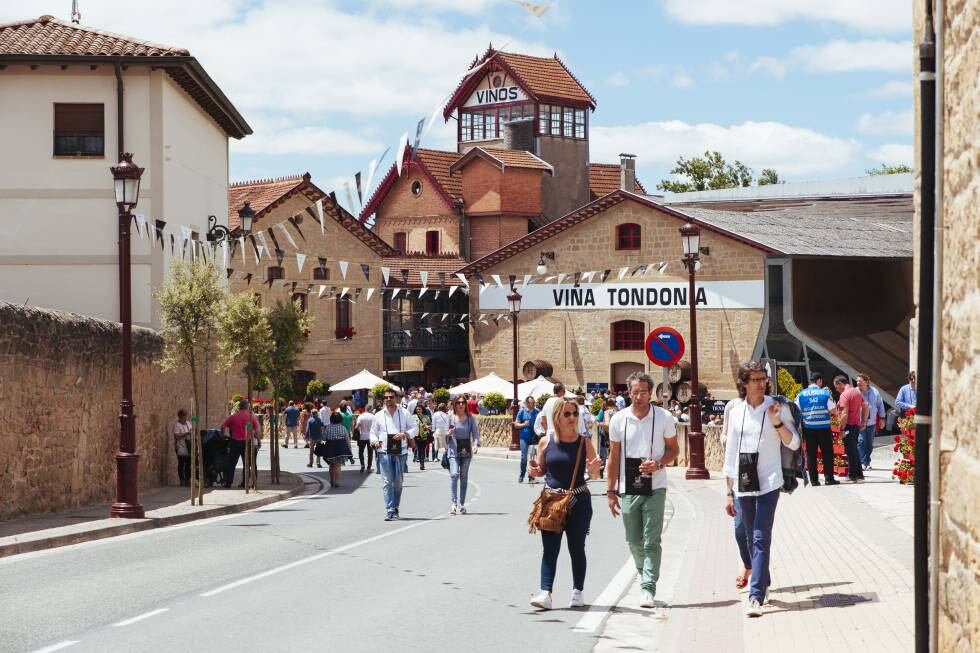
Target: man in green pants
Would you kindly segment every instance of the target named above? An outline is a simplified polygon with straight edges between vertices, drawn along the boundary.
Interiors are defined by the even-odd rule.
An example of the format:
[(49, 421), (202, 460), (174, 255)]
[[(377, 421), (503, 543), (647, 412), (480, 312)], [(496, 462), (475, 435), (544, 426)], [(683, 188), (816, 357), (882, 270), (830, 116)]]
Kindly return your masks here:
[(636, 371), (627, 378), (627, 386), (632, 402), (629, 408), (616, 412), (609, 425), (610, 450), (607, 465), (607, 492), (609, 508), (614, 518), (622, 512), (627, 542), (641, 580), (641, 607), (653, 608), (662, 555), (661, 540), (667, 485), (665, 467), (677, 458), (679, 451), (676, 434), (676, 421), (669, 412), (650, 403), (654, 385), (651, 375)]

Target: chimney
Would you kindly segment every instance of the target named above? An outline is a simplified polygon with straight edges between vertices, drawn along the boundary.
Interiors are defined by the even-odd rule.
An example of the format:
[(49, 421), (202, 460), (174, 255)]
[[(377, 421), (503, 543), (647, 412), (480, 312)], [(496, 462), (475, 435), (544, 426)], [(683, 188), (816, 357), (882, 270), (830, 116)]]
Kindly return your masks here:
[(534, 118), (522, 118), (509, 121), (504, 126), (504, 149), (522, 150), (537, 154), (534, 142)]
[(630, 192), (635, 192), (635, 182), (636, 178), (635, 169), (635, 160), (636, 154), (620, 153), (620, 189), (626, 190)]

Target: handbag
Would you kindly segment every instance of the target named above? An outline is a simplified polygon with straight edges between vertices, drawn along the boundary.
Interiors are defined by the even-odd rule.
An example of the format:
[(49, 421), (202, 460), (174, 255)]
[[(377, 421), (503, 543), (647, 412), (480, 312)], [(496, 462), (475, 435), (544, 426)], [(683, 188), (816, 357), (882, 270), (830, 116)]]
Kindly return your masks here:
[(314, 455), (318, 457), (323, 457), (327, 454), (326, 447), (326, 443), (322, 440), (318, 440), (315, 444), (313, 450)]
[[(573, 506), (577, 495), (571, 486), (566, 490), (556, 490), (545, 487), (536, 499), (528, 518), (529, 532), (533, 534), (539, 530), (543, 531), (559, 533), (564, 529), (568, 514)], [(573, 473), (571, 479), (571, 484), (573, 487), (580, 471), (584, 449), (583, 438), (579, 438), (579, 448)]]
[(450, 467), (448, 452), (444, 451), (443, 455), (441, 459), (441, 467), (448, 470)]

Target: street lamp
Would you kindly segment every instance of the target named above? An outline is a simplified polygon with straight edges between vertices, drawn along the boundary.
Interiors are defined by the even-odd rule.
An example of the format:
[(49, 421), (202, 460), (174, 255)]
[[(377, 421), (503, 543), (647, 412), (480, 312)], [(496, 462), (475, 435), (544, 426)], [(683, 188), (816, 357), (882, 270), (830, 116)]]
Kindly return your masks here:
[(230, 230), (224, 225), (218, 224), (217, 219), (215, 215), (208, 215), (208, 222), (209, 228), (207, 232), (206, 237), (209, 242), (219, 241), (228, 239), (230, 235)]
[(698, 368), (695, 279), (695, 272), (700, 268), (699, 251), (700, 227), (692, 222), (687, 222), (680, 230), (684, 255), (682, 261), (689, 272), (689, 289), (688, 298), (690, 317), (691, 372), (692, 396), (689, 407), (690, 427), (688, 438), (688, 467), (684, 478), (702, 480), (710, 478), (709, 472), (705, 467), (704, 438), (701, 421), (701, 399), (699, 389)]
[(512, 441), (509, 448), (512, 451), (520, 450), (519, 433), (517, 428), (513, 423), (517, 421), (517, 417), (519, 401), (518, 396), (518, 339), (519, 335), (518, 330), (518, 321), (521, 305), (522, 296), (515, 287), (511, 287), (512, 292), (506, 297), (509, 303), (513, 326), (513, 365), (512, 372), (513, 384), (512, 421)]
[(138, 203), (141, 176), (144, 170), (135, 164), (130, 153), (123, 153), (118, 165), (110, 168), (113, 176), (118, 216), (119, 303), (122, 334), (122, 395), (120, 418), (120, 446), (115, 455), (117, 471), (116, 484), (116, 499), (110, 510), (110, 517), (131, 518), (144, 518), (144, 509), (138, 502), (138, 465), (140, 456), (136, 452), (135, 416), (132, 395), (132, 338), (130, 228), (132, 219), (131, 211)]
[(548, 273), (548, 269), (545, 263), (545, 258), (555, 262), (555, 254), (553, 250), (548, 252), (541, 252), (536, 270), (539, 275), (544, 275)]
[(243, 232), (247, 234), (251, 231), (256, 213), (250, 206), (250, 202), (245, 200), (243, 207), (237, 211), (240, 219), (240, 227)]

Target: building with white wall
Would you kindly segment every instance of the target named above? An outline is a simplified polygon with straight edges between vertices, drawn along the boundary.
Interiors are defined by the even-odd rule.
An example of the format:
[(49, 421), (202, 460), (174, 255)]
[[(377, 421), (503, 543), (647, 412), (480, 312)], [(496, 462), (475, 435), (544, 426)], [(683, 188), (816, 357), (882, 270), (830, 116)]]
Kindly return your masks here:
[[(43, 16), (36, 19), (0, 25), (0, 267), (0, 299), (14, 303), (65, 310), (118, 321), (118, 224), (110, 167), (118, 163), (120, 151), (132, 152), (136, 163), (144, 169), (137, 212), (144, 214), (152, 229), (158, 221), (186, 226), (203, 236), (207, 228), (207, 216), (216, 215), (223, 224), (228, 213), (228, 138), (244, 138), (252, 129), (201, 66), (186, 50), (151, 43)], [(158, 328), (159, 322), (151, 291), (163, 282), (169, 257), (151, 238), (139, 238), (134, 234), (132, 245), (133, 322)]]

